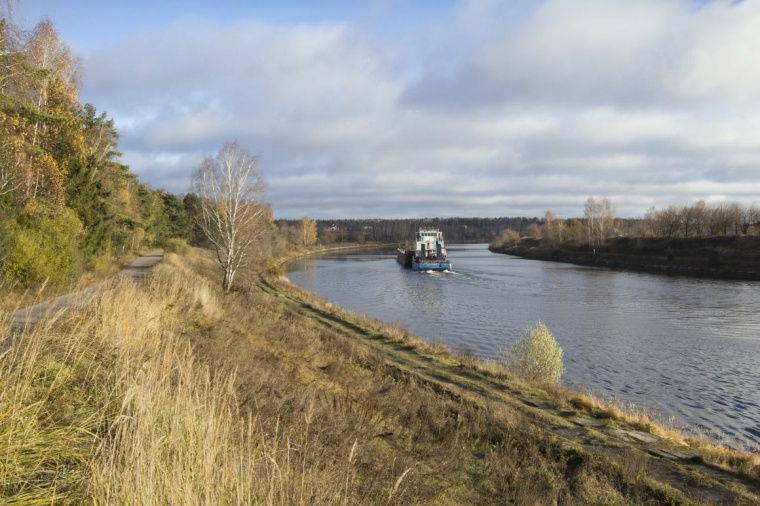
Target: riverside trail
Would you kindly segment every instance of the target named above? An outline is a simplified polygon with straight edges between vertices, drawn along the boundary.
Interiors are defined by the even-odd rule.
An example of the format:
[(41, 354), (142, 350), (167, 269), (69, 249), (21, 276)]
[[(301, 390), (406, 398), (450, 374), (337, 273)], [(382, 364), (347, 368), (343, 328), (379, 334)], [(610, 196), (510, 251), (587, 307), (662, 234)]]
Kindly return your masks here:
[[(87, 287), (82, 290), (64, 295), (15, 311), (12, 316), (11, 325), (13, 329), (18, 331), (28, 327), (34, 326), (45, 320), (62, 316), (65, 312), (76, 311), (87, 306), (97, 294), (102, 286), (102, 282)], [(116, 276), (137, 280), (143, 279), (149, 270), (162, 261), (164, 254), (163, 250), (157, 249), (144, 254), (134, 260), (120, 271)]]

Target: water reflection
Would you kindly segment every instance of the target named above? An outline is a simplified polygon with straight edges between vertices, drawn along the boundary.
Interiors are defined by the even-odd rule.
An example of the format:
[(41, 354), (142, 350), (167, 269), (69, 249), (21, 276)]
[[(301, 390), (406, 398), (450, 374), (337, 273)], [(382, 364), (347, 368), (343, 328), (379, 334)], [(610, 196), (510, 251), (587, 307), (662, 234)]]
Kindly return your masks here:
[(484, 245), (448, 247), (456, 274), (426, 274), (403, 269), (395, 262), (393, 252), (364, 253), (300, 260), (289, 265), (289, 279), (343, 306), (393, 323), (400, 323), (416, 334), (446, 341), (453, 349), (468, 348), (485, 357), (496, 357), (498, 349), (519, 337), (524, 329), (540, 320), (548, 325), (565, 351), (566, 383), (587, 386), (599, 393), (647, 405), (666, 417), (675, 417), (692, 427), (702, 427), (727, 438), (760, 443), (760, 371), (755, 362), (760, 353), (760, 284), (664, 277), (526, 260), (489, 253)]

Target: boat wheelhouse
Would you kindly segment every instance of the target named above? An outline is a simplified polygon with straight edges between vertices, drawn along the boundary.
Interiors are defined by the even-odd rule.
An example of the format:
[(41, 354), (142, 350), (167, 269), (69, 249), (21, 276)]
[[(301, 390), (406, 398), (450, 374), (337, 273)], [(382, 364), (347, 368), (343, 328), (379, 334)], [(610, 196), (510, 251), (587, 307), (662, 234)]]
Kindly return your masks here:
[(451, 262), (447, 258), (447, 254), (442, 232), (435, 229), (421, 229), (416, 233), (415, 240), (415, 245), (413, 250), (409, 245), (399, 246), (397, 253), (397, 260), (405, 267), (410, 267), (414, 270), (423, 271), (438, 271), (451, 270), (452, 266)]

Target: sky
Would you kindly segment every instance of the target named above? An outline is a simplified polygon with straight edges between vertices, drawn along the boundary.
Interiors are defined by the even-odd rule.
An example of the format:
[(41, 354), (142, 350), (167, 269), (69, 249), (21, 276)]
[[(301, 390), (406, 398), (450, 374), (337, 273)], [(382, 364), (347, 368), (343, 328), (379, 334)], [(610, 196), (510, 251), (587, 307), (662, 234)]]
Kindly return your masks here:
[(582, 216), (587, 197), (610, 197), (618, 217), (642, 217), (650, 207), (726, 201), (760, 206), (760, 0), (461, 0), (214, 0), (20, 0), (14, 12), (14, 22), (29, 29), (47, 14), (82, 65), (80, 99), (115, 118), (123, 160), (147, 185), (177, 193), (189, 192), (192, 170), (231, 140), (257, 156), (275, 218), (384, 218), (542, 216), (547, 210), (566, 218)]

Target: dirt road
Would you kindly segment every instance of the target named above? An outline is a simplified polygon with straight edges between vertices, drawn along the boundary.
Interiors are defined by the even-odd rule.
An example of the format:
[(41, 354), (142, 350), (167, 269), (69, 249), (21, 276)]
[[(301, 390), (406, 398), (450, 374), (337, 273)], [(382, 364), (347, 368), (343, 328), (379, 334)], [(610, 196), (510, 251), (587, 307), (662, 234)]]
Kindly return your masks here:
[[(75, 311), (88, 305), (99, 291), (103, 284), (99, 283), (80, 291), (68, 294), (16, 311), (12, 317), (12, 327), (15, 331), (36, 325), (42, 321), (51, 318), (58, 317), (69, 311)], [(138, 280), (142, 279), (150, 269), (163, 259), (164, 250), (155, 250), (142, 255), (120, 271), (117, 275)]]

